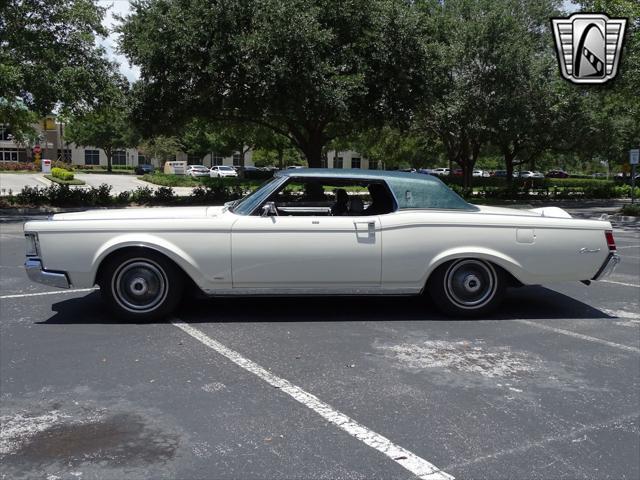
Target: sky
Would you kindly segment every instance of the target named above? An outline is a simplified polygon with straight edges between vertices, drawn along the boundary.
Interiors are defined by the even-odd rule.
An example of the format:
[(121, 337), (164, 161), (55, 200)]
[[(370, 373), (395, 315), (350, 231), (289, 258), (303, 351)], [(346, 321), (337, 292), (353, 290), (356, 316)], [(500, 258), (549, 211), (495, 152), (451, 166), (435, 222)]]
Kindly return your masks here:
[(113, 16), (115, 14), (124, 16), (129, 12), (130, 8), (129, 0), (98, 0), (100, 6), (108, 8), (103, 24), (108, 28), (111, 33), (108, 37), (101, 39), (98, 43), (105, 48), (108, 57), (112, 60), (116, 61), (120, 66), (121, 73), (127, 77), (131, 83), (139, 78), (140, 72), (138, 66), (131, 66), (125, 56), (116, 53), (117, 41), (117, 35), (112, 32), (116, 22)]
[[(116, 53), (117, 41), (117, 35), (111, 32), (110, 35), (98, 42), (101, 45), (105, 48), (109, 58), (116, 61), (120, 66), (121, 73), (127, 77), (131, 83), (135, 81), (140, 77), (139, 67), (130, 65), (125, 56)], [(116, 22), (113, 16), (115, 14), (123, 16), (127, 14), (130, 10), (130, 5), (129, 0), (97, 0), (100, 5), (108, 8), (103, 24), (112, 32)], [(577, 6), (569, 0), (563, 0), (563, 6), (566, 11), (572, 12), (577, 10)]]

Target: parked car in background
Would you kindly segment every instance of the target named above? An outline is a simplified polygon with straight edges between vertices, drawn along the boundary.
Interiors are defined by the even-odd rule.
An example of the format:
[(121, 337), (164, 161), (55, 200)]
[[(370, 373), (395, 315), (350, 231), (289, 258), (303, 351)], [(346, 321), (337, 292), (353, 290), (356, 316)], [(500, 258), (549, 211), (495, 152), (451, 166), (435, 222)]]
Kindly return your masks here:
[(186, 174), (192, 177), (208, 177), (209, 175), (209, 168), (203, 165), (189, 165), (186, 171)]
[(495, 177), (502, 178), (506, 178), (507, 176), (507, 171), (505, 170), (496, 170), (492, 172), (491, 172), (490, 176)]
[(562, 170), (552, 170), (548, 172), (544, 175), (548, 178), (569, 178), (569, 174), (566, 172)]
[(416, 173), (418, 173), (428, 175), (435, 175), (435, 174), (433, 169), (425, 168), (421, 168), (416, 171)]
[(247, 179), (267, 179), (273, 176), (273, 171), (269, 169), (264, 168), (260, 168), (253, 166), (247, 166), (243, 167), (236, 167), (236, 172), (241, 176)]
[(484, 176), (484, 172), (483, 170), (475, 169), (474, 171), (473, 169), (472, 176), (475, 177), (482, 177)]
[[(582, 281), (586, 284), (610, 274), (619, 261), (610, 222), (575, 218), (558, 207), (514, 209), (469, 204), (435, 177), (410, 173), (345, 169), (299, 169), (281, 172), (245, 198), (219, 206), (121, 209), (55, 214), (48, 220), (29, 221), (25, 225), (27, 274), (31, 280), (59, 288), (87, 288), (98, 284), (102, 296), (119, 317), (140, 321), (167, 317), (176, 309), (186, 288), (196, 287), (208, 296), (249, 295), (391, 295), (389, 302), (402, 306), (404, 295), (428, 295), (435, 306), (456, 318), (482, 315), (497, 307), (509, 286), (546, 284), (557, 281)], [(341, 195), (326, 195), (337, 190)]]
[(432, 173), (435, 175), (440, 176), (445, 176), (450, 174), (450, 169), (448, 168), (441, 167), (433, 169)]
[(149, 174), (153, 174), (155, 170), (154, 166), (150, 164), (140, 164), (136, 166), (134, 170), (136, 174), (141, 175)]
[(459, 177), (463, 176), (463, 170), (460, 168), (456, 168), (458, 169), (453, 170), (453, 176)]
[(544, 176), (541, 172), (533, 171), (520, 171), (518, 177), (521, 178), (544, 178)]
[(209, 176), (213, 178), (234, 177), (238, 177), (238, 173), (234, 168), (230, 166), (221, 165), (219, 166), (213, 166), (209, 171)]

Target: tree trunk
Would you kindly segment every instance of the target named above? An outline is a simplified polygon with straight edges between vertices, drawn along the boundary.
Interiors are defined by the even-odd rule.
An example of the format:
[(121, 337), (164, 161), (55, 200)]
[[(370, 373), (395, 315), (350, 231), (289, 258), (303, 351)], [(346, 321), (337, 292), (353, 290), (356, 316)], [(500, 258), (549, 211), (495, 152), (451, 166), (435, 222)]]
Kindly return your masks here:
[(108, 148), (104, 150), (107, 157), (107, 170), (108, 172), (112, 172), (112, 149)]
[(284, 168), (284, 150), (283, 148), (279, 148), (277, 149), (278, 155), (278, 163), (280, 170), (283, 170)]
[(506, 172), (506, 182), (511, 183), (513, 179), (514, 165), (514, 160), (513, 162), (515, 156), (513, 152), (506, 148), (503, 152), (505, 162)]
[(296, 145), (303, 154), (307, 160), (309, 168), (322, 168), (322, 156), (324, 144), (326, 140), (321, 129), (319, 127), (314, 129), (306, 129), (307, 135), (299, 131), (295, 132), (293, 136)]
[(322, 149), (323, 147), (322, 142), (317, 139), (312, 139), (308, 142), (301, 148), (307, 160), (309, 168), (321, 168), (322, 164)]

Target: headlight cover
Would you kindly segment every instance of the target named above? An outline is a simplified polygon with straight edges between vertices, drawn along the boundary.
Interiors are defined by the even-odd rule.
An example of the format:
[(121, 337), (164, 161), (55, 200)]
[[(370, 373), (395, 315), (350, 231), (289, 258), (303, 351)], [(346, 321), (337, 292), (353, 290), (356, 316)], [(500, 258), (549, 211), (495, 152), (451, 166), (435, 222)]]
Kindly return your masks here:
[(39, 245), (38, 238), (36, 233), (25, 233), (26, 247), (26, 256), (39, 256)]

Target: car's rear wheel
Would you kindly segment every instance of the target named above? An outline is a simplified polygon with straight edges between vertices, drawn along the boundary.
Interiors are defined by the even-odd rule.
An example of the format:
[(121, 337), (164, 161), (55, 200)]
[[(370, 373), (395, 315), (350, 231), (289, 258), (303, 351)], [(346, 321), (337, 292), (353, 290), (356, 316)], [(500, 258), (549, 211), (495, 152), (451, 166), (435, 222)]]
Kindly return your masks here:
[(451, 316), (474, 317), (488, 313), (498, 306), (504, 296), (505, 283), (504, 274), (499, 268), (484, 260), (466, 258), (448, 262), (437, 268), (428, 281), (427, 289), (433, 301), (442, 312)]
[(174, 311), (180, 301), (183, 289), (183, 275), (173, 262), (162, 255), (151, 251), (126, 251), (108, 259), (101, 272), (99, 283), (102, 295), (111, 309), (119, 316), (132, 320), (145, 321), (161, 319), (166, 317)]

